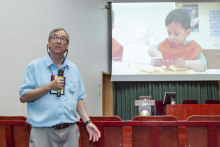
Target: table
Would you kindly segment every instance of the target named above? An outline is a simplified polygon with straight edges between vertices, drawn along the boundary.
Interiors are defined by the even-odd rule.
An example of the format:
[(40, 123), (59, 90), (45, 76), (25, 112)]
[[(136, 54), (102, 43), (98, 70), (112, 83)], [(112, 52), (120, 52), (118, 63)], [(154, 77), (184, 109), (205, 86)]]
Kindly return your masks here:
[(178, 120), (187, 120), (188, 117), (194, 115), (220, 115), (220, 104), (179, 104), (173, 105), (167, 104), (169, 105), (166, 105), (164, 109), (165, 109), (165, 114), (167, 115), (171, 115), (175, 116)]

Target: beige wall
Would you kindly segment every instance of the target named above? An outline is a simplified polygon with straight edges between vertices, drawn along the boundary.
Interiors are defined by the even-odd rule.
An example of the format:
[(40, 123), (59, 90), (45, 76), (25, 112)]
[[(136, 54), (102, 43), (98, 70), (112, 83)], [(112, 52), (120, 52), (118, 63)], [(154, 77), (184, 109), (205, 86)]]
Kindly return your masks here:
[(101, 90), (102, 85), (98, 86), (102, 81), (102, 71), (108, 72), (108, 34), (107, 30), (108, 24), (108, 10), (101, 10), (101, 6), (107, 4), (106, 0), (94, 0), (90, 1), (86, 0), (68, 0), (62, 1), (58, 0), (48, 1), (32, 1), (22, 0), (18, 1), (6, 0), (1, 0), (0, 3), (0, 28), (1, 52), (0, 65), (1, 69), (0, 78), (1, 83), (0, 86), (1, 91), (0, 98), (0, 115), (7, 115), (11, 116), (16, 115), (22, 115), (27, 116), (26, 104), (19, 103), (19, 91), (27, 65), (33, 60), (43, 57), (47, 54), (46, 48), (48, 35), (51, 30), (57, 27), (62, 27), (66, 29), (70, 36), (69, 54), (67, 58), (78, 66), (83, 80), (87, 95), (85, 102), (89, 115), (102, 115), (102, 95), (98, 96), (98, 91)]

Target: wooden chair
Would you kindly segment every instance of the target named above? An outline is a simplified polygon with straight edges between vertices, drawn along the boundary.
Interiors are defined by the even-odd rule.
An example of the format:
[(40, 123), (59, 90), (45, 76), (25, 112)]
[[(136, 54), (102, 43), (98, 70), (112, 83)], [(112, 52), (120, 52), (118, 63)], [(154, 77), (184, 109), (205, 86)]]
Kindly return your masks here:
[[(178, 137), (178, 127), (174, 127), (154, 126), (143, 126), (139, 125), (141, 126), (132, 126), (132, 147), (151, 147), (155, 146), (166, 147), (174, 147), (179, 146)], [(165, 116), (137, 116), (132, 119), (132, 121), (140, 121), (139, 123), (141, 124), (141, 121), (159, 121), (159, 122), (164, 121), (177, 121), (177, 119), (173, 116), (167, 116), (163, 115)]]
[(0, 116), (0, 146), (3, 147), (27, 147), (29, 146), (29, 142), (30, 130), (31, 126), (25, 122), (27, 118), (23, 116)]
[(206, 99), (205, 104), (219, 104), (219, 100), (207, 100)]
[(196, 100), (185, 100), (184, 99), (183, 104), (198, 104), (198, 101)]
[(127, 123), (120, 118), (121, 117), (115, 116), (90, 116), (90, 118), (93, 122), (97, 126), (101, 133), (101, 137), (100, 137), (99, 141), (94, 143), (89, 141), (89, 136), (83, 122), (82, 123), (82, 119), (79, 120), (81, 121), (76, 123), (80, 126), (80, 139), (81, 147), (123, 147), (123, 126), (127, 125), (125, 124)]
[[(201, 147), (220, 147), (220, 127), (213, 126), (209, 127), (199, 126), (195, 126), (189, 127), (189, 125), (186, 129), (186, 146)], [(219, 121), (219, 125), (220, 123), (220, 115), (193, 115), (195, 116), (191, 116), (186, 120), (189, 121), (208, 121), (206, 122), (215, 121)]]

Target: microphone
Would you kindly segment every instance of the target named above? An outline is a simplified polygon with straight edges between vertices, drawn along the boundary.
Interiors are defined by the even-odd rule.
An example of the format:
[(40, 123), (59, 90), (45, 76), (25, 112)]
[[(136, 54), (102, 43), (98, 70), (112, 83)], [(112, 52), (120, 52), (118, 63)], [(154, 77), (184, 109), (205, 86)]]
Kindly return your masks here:
[[(58, 69), (58, 78), (63, 78), (63, 75), (64, 71), (60, 69), (59, 71)], [(61, 97), (61, 89), (59, 90), (57, 90), (57, 97)]]

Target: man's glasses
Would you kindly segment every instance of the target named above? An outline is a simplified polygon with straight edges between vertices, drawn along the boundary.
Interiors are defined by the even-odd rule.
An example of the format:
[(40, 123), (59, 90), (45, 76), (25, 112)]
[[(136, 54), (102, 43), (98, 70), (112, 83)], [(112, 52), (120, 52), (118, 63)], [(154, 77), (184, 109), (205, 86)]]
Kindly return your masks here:
[(51, 39), (55, 42), (59, 40), (59, 38), (61, 42), (64, 43), (69, 41), (64, 37), (52, 36)]

